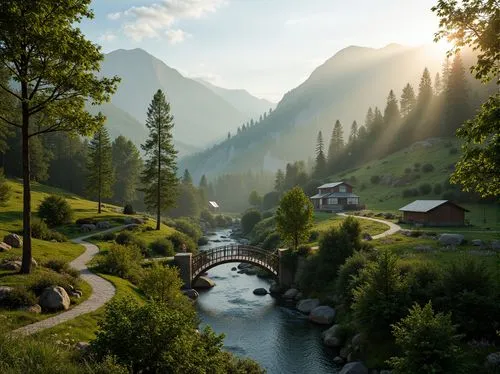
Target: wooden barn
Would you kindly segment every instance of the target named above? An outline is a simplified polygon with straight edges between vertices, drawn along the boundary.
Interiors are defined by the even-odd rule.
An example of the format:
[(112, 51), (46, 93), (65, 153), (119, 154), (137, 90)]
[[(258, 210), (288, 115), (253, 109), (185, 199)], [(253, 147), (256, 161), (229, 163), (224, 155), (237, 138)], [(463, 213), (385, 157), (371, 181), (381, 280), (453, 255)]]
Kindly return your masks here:
[(448, 200), (417, 200), (399, 209), (399, 211), (403, 211), (403, 221), (406, 223), (415, 223), (427, 226), (465, 226), (465, 214), (468, 210)]

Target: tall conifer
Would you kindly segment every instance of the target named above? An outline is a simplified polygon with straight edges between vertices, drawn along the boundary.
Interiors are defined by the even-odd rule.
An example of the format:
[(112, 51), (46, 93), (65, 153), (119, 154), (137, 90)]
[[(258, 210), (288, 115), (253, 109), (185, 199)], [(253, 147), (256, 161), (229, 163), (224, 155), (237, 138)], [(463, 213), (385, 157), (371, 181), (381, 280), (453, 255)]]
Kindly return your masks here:
[(326, 158), (324, 152), (324, 144), (323, 140), (322, 133), (323, 132), (319, 131), (317, 139), (316, 152), (316, 160), (314, 170), (314, 176), (318, 178), (320, 178), (324, 176), (326, 171)]
[(412, 86), (408, 83), (407, 84), (403, 89), (400, 101), (400, 109), (401, 115), (406, 118), (409, 114), (414, 108), (416, 104), (416, 99), (414, 90)]

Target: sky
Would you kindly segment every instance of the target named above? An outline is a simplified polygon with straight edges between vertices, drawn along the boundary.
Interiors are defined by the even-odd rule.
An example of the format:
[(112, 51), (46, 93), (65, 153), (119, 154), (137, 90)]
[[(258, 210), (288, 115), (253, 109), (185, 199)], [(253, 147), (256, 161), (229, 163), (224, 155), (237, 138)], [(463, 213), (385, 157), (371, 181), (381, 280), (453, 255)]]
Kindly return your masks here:
[(219, 86), (227, 88), (243, 88), (258, 97), (278, 102), (284, 94), (304, 81), (314, 69), (340, 50), (351, 45), (380, 48), (392, 43), (413, 46), (432, 43), (434, 33), (438, 27), (438, 20), (430, 9), (438, 0), (196, 0), (93, 0), (94, 19), (84, 21), (80, 27), (90, 39), (101, 45), (106, 53), (118, 49), (142, 48), (188, 77), (199, 77)]

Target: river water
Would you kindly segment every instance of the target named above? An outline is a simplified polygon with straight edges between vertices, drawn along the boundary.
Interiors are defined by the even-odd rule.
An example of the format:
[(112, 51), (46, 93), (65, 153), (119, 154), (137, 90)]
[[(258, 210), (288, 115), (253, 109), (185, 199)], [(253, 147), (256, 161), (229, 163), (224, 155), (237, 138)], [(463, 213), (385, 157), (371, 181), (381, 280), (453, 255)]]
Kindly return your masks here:
[[(292, 308), (281, 306), (278, 301), (269, 295), (257, 296), (253, 294), (253, 289), (261, 287), (269, 289), (270, 281), (254, 276), (237, 273), (231, 270), (237, 263), (221, 264), (209, 270), (207, 275), (217, 284), (211, 290), (201, 291), (196, 305), (202, 327), (209, 324), (216, 333), (225, 333), (224, 348), (237, 355), (254, 359), (271, 374), (287, 374), (291, 373), (309, 374), (337, 373), (336, 367), (333, 362), (336, 353), (321, 343), (321, 333), (325, 328), (310, 323), (305, 316)], [(221, 230), (209, 237), (210, 243), (199, 250), (204, 250), (235, 242), (229, 236), (231, 230)], [(212, 242), (218, 239), (222, 242)]]

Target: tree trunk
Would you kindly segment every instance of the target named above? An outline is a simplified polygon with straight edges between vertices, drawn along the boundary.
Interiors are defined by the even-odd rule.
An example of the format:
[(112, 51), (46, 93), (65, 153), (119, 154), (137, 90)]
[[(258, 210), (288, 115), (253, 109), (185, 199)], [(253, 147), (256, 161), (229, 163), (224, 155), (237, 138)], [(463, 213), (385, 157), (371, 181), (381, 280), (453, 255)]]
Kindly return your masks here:
[(98, 214), (101, 214), (101, 190), (102, 186), (101, 171), (101, 165), (102, 161), (101, 156), (101, 150), (102, 144), (101, 133), (99, 133), (98, 152)]
[[(161, 123), (158, 123), (158, 156), (157, 154), (158, 160), (158, 173), (157, 194), (157, 221), (156, 230), (160, 230), (161, 226), (160, 220), (161, 218)], [(158, 122), (160, 122), (159, 119)]]
[[(21, 273), (28, 274), (31, 272), (32, 251), (31, 232), (31, 199), (30, 176), (29, 138), (29, 119), (28, 106), (26, 102), (22, 102), (22, 155), (23, 177), (23, 249)], [(27, 96), (27, 87), (23, 86), (23, 95), (25, 91)]]

